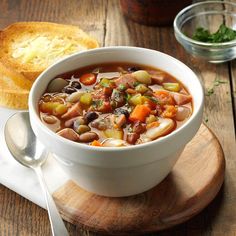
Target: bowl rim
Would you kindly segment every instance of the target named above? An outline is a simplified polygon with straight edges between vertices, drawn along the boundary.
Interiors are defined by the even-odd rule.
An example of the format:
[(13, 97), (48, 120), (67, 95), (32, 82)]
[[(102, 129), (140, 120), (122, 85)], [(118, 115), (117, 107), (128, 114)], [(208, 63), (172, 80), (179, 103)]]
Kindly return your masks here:
[(178, 26), (177, 20), (186, 12), (191, 9), (197, 6), (204, 5), (220, 3), (221, 4), (227, 4), (236, 7), (236, 3), (231, 2), (227, 1), (219, 1), (215, 0), (217, 1), (207, 1), (195, 3), (188, 6), (181, 10), (176, 16), (174, 20), (173, 25), (175, 33), (179, 36), (184, 40), (194, 45), (209, 47), (219, 47), (226, 46), (231, 47), (236, 45), (236, 39), (232, 40), (232, 41), (217, 43), (210, 43), (198, 41), (191, 38), (182, 33), (182, 32)]
[[(75, 53), (69, 56), (58, 61), (50, 66), (43, 72), (38, 76), (32, 87), (30, 91), (28, 104), (29, 104), (30, 121), (34, 131), (34, 125), (32, 125), (32, 117), (40, 129), (49, 136), (56, 140), (58, 143), (64, 142), (67, 146), (71, 146), (74, 148), (79, 148), (90, 151), (107, 152), (116, 151), (120, 152), (140, 149), (147, 148), (154, 145), (163, 143), (167, 140), (171, 139), (179, 133), (183, 132), (184, 129), (190, 128), (192, 123), (196, 117), (200, 115), (204, 105), (204, 92), (203, 87), (200, 81), (195, 73), (186, 65), (182, 62), (175, 58), (165, 53), (156, 50), (139, 47), (127, 46), (108, 46)], [(194, 112), (188, 120), (180, 127), (176, 129), (168, 135), (161, 137), (155, 140), (137, 145), (133, 145), (121, 147), (100, 147), (88, 145), (82, 143), (78, 143), (64, 138), (58, 135), (43, 124), (40, 118), (36, 109), (37, 104), (34, 104), (34, 95), (37, 90), (38, 83), (42, 80), (47, 73), (56, 65), (60, 65), (67, 61), (73, 60), (80, 56), (98, 53), (101, 51), (105, 51), (107, 50), (117, 51), (121, 50), (138, 51), (153, 53), (157, 53), (164, 56), (169, 60), (174, 62), (178, 64), (186, 70), (187, 70), (194, 75), (193, 77), (199, 85), (200, 90), (198, 94), (200, 102), (198, 108), (194, 108)]]

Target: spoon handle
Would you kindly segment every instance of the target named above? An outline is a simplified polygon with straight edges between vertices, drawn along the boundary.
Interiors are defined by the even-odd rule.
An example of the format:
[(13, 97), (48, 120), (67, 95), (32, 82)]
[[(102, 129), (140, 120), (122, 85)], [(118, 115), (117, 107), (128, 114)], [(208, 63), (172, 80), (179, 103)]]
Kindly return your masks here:
[(36, 167), (34, 169), (37, 175), (42, 189), (44, 193), (45, 198), (48, 212), (50, 222), (52, 233), (53, 236), (69, 236), (68, 232), (60, 215), (58, 211), (54, 201), (46, 186), (46, 185), (42, 172), (41, 167)]

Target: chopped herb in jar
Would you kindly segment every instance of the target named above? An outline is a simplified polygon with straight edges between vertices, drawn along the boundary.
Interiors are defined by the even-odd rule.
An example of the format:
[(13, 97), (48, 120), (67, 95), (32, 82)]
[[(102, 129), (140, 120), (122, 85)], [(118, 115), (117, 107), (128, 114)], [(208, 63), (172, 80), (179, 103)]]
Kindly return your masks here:
[(202, 27), (197, 28), (194, 33), (192, 37), (195, 40), (203, 42), (212, 43), (219, 43), (231, 41), (235, 39), (236, 39), (236, 31), (228, 27), (224, 24), (221, 24), (218, 30), (214, 33), (210, 33), (209, 30), (206, 29)]

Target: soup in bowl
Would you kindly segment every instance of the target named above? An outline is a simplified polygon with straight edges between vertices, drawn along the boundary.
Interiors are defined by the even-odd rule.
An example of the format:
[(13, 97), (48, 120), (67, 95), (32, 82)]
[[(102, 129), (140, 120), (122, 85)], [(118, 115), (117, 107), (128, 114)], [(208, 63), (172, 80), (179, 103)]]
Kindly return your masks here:
[(203, 90), (197, 77), (187, 66), (170, 56), (153, 50), (131, 47), (110, 47), (86, 51), (71, 56), (53, 65), (40, 75), (34, 84), (30, 93), (29, 106), (31, 125), (37, 137), (54, 155), (56, 159), (68, 175), (81, 187), (96, 194), (108, 196), (127, 196), (143, 192), (153, 187), (163, 180), (171, 170), (186, 145), (196, 133), (201, 124), (203, 108)]

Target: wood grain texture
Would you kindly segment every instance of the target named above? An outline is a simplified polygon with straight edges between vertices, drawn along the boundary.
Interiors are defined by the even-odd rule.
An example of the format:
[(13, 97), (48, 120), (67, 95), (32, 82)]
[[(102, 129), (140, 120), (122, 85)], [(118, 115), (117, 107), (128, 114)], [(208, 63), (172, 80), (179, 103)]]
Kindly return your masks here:
[[(236, 124), (236, 62), (234, 59), (234, 61), (230, 63), (230, 67), (231, 75), (230, 73), (231, 81), (231, 91), (230, 91), (232, 102), (234, 113), (233, 112), (234, 118), (234, 124)], [(235, 133), (236, 131), (236, 127), (234, 127), (235, 129)]]
[[(44, 0), (0, 0), (0, 7), (1, 11), (0, 18), (0, 28), (4, 28), (9, 24), (18, 21), (33, 20), (52, 21), (65, 24), (68, 23), (78, 25), (85, 31), (97, 38), (101, 46), (120, 45), (129, 45), (145, 47), (155, 49), (169, 54), (179, 59), (185, 63), (198, 74), (204, 85), (206, 90), (209, 88), (217, 77), (228, 82), (217, 87), (213, 96), (206, 97), (204, 119), (208, 119), (207, 125), (215, 132), (220, 141), (224, 151), (226, 160), (226, 175), (224, 187), (213, 202), (202, 212), (187, 222), (173, 228), (154, 235), (163, 236), (219, 236), (223, 235), (234, 236), (236, 231), (236, 168), (235, 155), (236, 151), (235, 142), (235, 136), (233, 114), (233, 100), (235, 93), (236, 64), (234, 60), (231, 65), (227, 63), (219, 65), (213, 65), (208, 63), (191, 57), (184, 50), (175, 40), (172, 27), (164, 27), (160, 28), (143, 26), (125, 19), (120, 12), (118, 0), (54, 0), (50, 1)], [(45, 236), (50, 235), (50, 229), (46, 212), (30, 202), (4, 187), (0, 185), (0, 236), (19, 236), (23, 235), (30, 236)], [(66, 227), (70, 230), (70, 235), (85, 235), (94, 236), (98, 234), (81, 230), (79, 226), (74, 226), (68, 223)]]
[(118, 198), (111, 198), (99, 196), (85, 191), (71, 181), (69, 181), (52, 194), (65, 220), (80, 226), (83, 228), (96, 232), (104, 233), (108, 235), (134, 235), (154, 232), (168, 228), (185, 221), (189, 219), (201, 211), (217, 194), (222, 184), (224, 178), (225, 164), (224, 155), (221, 147), (217, 139), (206, 126), (202, 125), (197, 134), (185, 149), (170, 175), (160, 184), (154, 188), (142, 194), (130, 197)]

